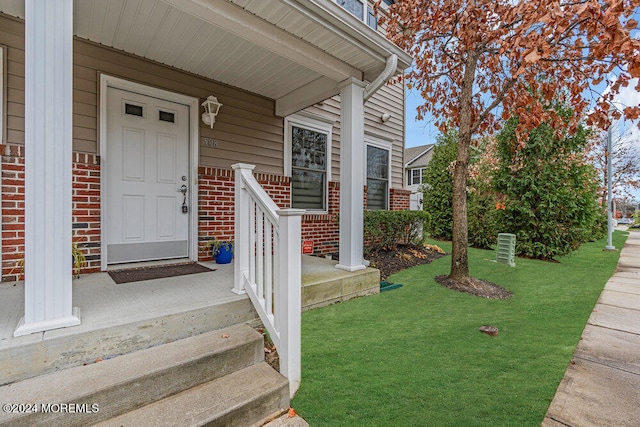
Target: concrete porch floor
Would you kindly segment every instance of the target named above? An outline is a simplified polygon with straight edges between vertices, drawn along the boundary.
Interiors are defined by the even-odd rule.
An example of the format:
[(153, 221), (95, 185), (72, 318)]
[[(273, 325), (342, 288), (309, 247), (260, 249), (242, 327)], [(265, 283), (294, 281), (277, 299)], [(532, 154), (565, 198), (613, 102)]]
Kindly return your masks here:
[[(0, 284), (0, 385), (30, 376), (84, 363), (94, 362), (98, 358), (106, 358), (240, 323), (256, 320), (257, 315), (246, 295), (237, 295), (231, 291), (233, 284), (233, 264), (220, 265), (212, 262), (200, 263), (216, 271), (116, 285), (107, 273), (86, 274), (73, 281), (73, 306), (80, 309), (81, 325), (17, 337), (12, 335), (24, 311), (24, 286), (22, 282)], [(303, 309), (308, 309), (360, 296), (379, 292), (379, 271), (370, 268), (352, 273), (336, 269), (337, 262), (317, 257), (303, 256), (302, 267)]]

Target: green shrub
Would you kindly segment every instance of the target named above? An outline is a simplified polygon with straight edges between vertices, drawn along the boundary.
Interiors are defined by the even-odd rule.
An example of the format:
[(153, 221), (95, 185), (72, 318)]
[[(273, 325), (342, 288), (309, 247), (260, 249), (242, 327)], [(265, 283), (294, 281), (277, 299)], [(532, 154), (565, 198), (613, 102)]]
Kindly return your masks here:
[(441, 134), (438, 138), (432, 157), (425, 170), (423, 180), (423, 210), (429, 213), (431, 220), (427, 230), (432, 238), (451, 240), (452, 234), (452, 199), (453, 177), (449, 166), (456, 160), (458, 135), (457, 131), (451, 131), (446, 134)]
[(496, 223), (496, 211), (500, 206), (497, 195), (493, 188), (492, 176), (494, 172), (496, 162), (495, 155), (495, 143), (493, 139), (486, 139), (480, 143), (478, 150), (472, 152), (470, 174), (468, 184), (469, 189), (467, 199), (468, 242), (471, 246), (482, 249), (489, 249), (496, 243), (499, 230)]
[(413, 243), (420, 244), (423, 240), (423, 229), (427, 227), (430, 221), (430, 216), (427, 212), (421, 211), (401, 211), (371, 210), (364, 213), (364, 231), (365, 251), (385, 249), (395, 249), (398, 243)]
[(594, 167), (584, 161), (587, 131), (580, 128), (575, 136), (558, 135), (558, 131), (545, 124), (531, 131), (526, 142), (521, 145), (516, 135), (517, 118), (511, 118), (498, 136), (497, 154), (499, 166), (494, 175), (494, 189), (504, 196), (504, 205), (497, 213), (497, 220), (502, 232), (509, 232), (517, 235), (517, 253), (531, 258), (552, 259), (576, 249), (581, 244), (592, 238), (600, 209), (596, 202), (597, 187)]

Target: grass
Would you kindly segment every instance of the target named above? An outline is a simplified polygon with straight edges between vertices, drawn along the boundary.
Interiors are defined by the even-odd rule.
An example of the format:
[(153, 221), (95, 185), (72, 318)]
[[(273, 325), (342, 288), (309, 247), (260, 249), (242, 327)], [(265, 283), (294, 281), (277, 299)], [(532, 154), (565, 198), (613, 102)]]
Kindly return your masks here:
[[(515, 268), (491, 262), (496, 252), (471, 249), (468, 255), (472, 276), (492, 281), (512, 291), (515, 295), (507, 300), (489, 300), (449, 290), (437, 284), (432, 277), (449, 272), (450, 256), (390, 276), (389, 281), (405, 284), (400, 289), (303, 313), (302, 334), (302, 384), (291, 406), (313, 426), (539, 426), (562, 378), (588, 318), (604, 285), (615, 269), (619, 253), (602, 251), (607, 241), (603, 239), (583, 246), (577, 251), (555, 263), (517, 258)], [(492, 325), (499, 327), (499, 335), (493, 338), (478, 331), (480, 325)], [(627, 233), (616, 232), (613, 237), (616, 248), (622, 248)], [(451, 245), (436, 242), (449, 253)]]

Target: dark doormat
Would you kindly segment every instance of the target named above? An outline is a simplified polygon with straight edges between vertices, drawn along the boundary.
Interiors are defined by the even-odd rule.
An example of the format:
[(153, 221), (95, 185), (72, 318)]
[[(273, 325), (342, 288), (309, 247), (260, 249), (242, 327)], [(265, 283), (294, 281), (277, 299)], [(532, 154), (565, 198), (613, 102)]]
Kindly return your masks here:
[(216, 269), (211, 269), (194, 262), (190, 263), (185, 263), (154, 266), (117, 270), (110, 271), (108, 272), (112, 279), (118, 284), (147, 280), (193, 274), (212, 271)]

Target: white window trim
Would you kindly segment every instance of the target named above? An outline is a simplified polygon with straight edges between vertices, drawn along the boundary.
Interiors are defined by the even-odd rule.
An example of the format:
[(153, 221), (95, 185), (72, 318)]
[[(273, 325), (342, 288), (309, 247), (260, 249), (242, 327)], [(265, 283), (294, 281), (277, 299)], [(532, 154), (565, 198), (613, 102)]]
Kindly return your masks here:
[[(369, 7), (369, 3), (368, 0), (356, 0), (363, 4), (363, 15), (359, 19), (365, 23), (366, 25), (367, 21), (367, 8)], [(334, 0), (336, 4), (337, 4), (341, 7), (351, 15), (357, 18), (359, 18), (357, 16), (353, 14), (347, 9), (343, 6), (339, 4), (338, 0)]]
[(382, 149), (387, 150), (388, 154), (388, 166), (387, 205), (385, 209), (388, 210), (390, 209), (390, 194), (392, 178), (391, 174), (392, 172), (391, 161), (392, 163), (392, 153), (393, 145), (392, 143), (370, 135), (365, 134), (365, 152), (363, 153), (364, 165), (364, 178), (365, 186), (367, 183), (367, 156), (366, 147), (371, 146)]
[[(327, 135), (326, 162), (325, 185), (325, 199), (324, 203), (325, 209), (307, 209), (308, 213), (319, 214), (327, 214), (329, 209), (328, 203), (329, 199), (329, 184), (331, 177), (331, 161), (332, 135), (334, 120), (314, 114), (305, 112), (301, 112), (296, 114), (285, 117), (284, 122), (285, 135), (284, 136), (284, 171), (286, 176), (291, 178), (292, 174), (292, 127), (294, 126), (307, 129)], [(291, 205), (294, 200), (291, 199)]]
[[(411, 183), (410, 181), (409, 185), (418, 185), (422, 184), (423, 175), (425, 170), (425, 168), (424, 167), (420, 167), (418, 168), (411, 168), (407, 170), (411, 172)], [(414, 171), (417, 170), (421, 171), (420, 176), (421, 176), (420, 181), (422, 181), (418, 183), (414, 183), (413, 180), (413, 171)]]

